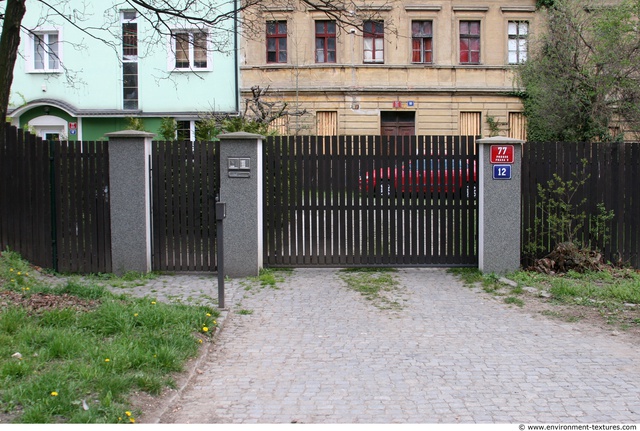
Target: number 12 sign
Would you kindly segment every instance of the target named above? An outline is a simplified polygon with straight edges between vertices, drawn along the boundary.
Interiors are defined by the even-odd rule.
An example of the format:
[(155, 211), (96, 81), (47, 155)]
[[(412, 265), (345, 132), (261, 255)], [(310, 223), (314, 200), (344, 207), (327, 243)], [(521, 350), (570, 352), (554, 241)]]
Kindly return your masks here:
[(514, 163), (514, 145), (491, 145), (490, 150), (490, 163)]
[(493, 179), (496, 180), (509, 180), (512, 178), (511, 171), (511, 165), (493, 165)]

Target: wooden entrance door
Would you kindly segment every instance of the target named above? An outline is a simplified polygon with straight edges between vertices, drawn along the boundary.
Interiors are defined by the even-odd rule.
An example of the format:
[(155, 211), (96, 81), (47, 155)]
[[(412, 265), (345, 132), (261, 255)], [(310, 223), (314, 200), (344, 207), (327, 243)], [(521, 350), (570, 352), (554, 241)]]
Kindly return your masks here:
[(411, 111), (410, 112), (396, 111), (383, 111), (381, 114), (381, 136), (411, 136), (415, 135), (415, 112)]

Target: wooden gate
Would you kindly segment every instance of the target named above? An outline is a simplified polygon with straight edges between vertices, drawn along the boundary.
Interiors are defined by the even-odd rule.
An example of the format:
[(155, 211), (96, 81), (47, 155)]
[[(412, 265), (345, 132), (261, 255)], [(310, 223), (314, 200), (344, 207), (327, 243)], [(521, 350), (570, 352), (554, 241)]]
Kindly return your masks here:
[(270, 266), (477, 266), (477, 228), (476, 177), (477, 155), (474, 137), (443, 136), (415, 137), (342, 136), (338, 137), (273, 137), (266, 140), (264, 147), (264, 263)]
[(215, 200), (219, 189), (218, 148), (215, 142), (168, 141), (154, 141), (152, 147), (151, 175), (152, 217), (152, 269), (162, 271), (217, 271)]

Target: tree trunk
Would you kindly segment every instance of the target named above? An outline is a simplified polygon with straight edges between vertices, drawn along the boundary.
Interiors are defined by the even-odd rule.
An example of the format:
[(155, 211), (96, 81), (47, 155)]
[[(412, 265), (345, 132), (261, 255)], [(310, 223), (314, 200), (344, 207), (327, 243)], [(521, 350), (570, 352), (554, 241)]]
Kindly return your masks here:
[[(13, 79), (13, 72), (20, 42), (20, 29), (23, 17), (26, 11), (25, 0), (7, 0), (7, 6), (6, 6), (0, 39), (0, 124), (4, 129), (8, 107), (11, 87)], [(4, 136), (4, 132), (0, 135)]]

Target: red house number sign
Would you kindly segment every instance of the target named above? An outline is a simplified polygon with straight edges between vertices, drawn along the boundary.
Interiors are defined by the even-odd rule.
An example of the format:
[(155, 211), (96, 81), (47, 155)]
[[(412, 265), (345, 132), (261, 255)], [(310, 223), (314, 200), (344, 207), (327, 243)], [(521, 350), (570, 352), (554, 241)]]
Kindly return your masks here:
[(514, 163), (514, 145), (492, 145), (490, 148), (490, 163)]

